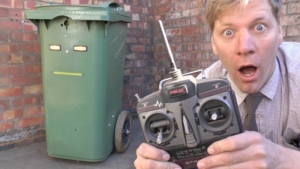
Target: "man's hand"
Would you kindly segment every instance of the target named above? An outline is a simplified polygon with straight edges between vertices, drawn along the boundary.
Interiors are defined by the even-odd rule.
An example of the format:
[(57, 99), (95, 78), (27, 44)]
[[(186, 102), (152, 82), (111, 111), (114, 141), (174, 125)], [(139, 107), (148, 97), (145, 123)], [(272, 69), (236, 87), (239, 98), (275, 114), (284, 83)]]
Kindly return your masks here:
[(182, 168), (174, 163), (170, 162), (167, 161), (170, 159), (170, 155), (166, 152), (160, 149), (158, 149), (148, 144), (144, 143), (142, 143), (136, 151), (137, 157), (137, 158), (134, 163), (136, 169), (180, 169)]
[(245, 132), (238, 135), (232, 136), (216, 142), (211, 145), (207, 151), (211, 155), (197, 162), (198, 169), (212, 169), (210, 168), (217, 169), (256, 169), (254, 168), (263, 169), (270, 169), (283, 168), (287, 167), (281, 165), (285, 163), (283, 160), (284, 156), (282, 149), (284, 148), (270, 141), (264, 137), (260, 134), (256, 132), (245, 131)]

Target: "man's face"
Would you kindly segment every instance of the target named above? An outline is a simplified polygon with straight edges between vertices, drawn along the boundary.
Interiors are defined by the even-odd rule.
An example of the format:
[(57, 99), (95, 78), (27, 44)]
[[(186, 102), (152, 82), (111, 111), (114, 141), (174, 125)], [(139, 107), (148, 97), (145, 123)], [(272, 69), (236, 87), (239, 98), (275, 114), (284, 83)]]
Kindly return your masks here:
[(215, 23), (214, 29), (212, 33), (212, 45), (214, 53), (217, 55), (228, 72), (230, 77), (241, 91), (247, 93), (255, 93), (259, 91), (271, 76), (274, 70), (276, 56), (278, 45), (282, 43), (283, 39), (282, 34), (282, 30), (275, 18), (268, 0), (252, 0), (244, 9), (231, 9), (220, 13)]

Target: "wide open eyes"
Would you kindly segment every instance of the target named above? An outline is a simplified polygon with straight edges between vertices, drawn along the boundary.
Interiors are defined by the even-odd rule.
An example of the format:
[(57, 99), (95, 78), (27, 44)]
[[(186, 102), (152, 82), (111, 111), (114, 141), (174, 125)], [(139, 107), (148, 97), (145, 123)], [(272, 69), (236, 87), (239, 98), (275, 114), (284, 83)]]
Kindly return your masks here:
[(233, 35), (233, 31), (231, 30), (225, 30), (223, 34), (225, 35), (223, 36), (229, 36)]
[(261, 24), (259, 24), (255, 26), (255, 30), (258, 31), (263, 31), (265, 29), (265, 25)]

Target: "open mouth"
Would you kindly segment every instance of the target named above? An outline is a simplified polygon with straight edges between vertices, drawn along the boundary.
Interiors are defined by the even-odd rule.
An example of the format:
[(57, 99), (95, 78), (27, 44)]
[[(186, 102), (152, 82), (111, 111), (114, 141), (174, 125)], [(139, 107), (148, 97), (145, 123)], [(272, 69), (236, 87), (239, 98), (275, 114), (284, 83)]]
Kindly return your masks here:
[(239, 69), (239, 70), (244, 76), (249, 77), (253, 75), (257, 69), (257, 67), (253, 66), (246, 66)]

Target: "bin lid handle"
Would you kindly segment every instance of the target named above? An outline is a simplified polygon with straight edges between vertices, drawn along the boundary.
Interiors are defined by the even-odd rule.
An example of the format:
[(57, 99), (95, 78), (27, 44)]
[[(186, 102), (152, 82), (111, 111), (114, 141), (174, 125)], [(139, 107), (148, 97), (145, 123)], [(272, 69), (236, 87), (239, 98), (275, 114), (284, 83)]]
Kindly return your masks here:
[(112, 9), (119, 10), (123, 9), (122, 8), (118, 3), (112, 2), (106, 2), (104, 3), (100, 6), (107, 8), (108, 7)]

